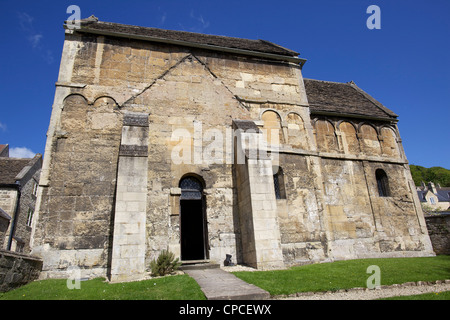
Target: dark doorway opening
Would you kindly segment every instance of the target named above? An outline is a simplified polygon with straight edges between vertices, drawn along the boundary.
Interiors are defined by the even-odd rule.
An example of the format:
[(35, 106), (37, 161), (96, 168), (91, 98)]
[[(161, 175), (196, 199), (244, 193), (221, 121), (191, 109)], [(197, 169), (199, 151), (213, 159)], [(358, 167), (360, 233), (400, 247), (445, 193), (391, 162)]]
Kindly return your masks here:
[(207, 229), (205, 203), (205, 199), (203, 193), (203, 185), (197, 178), (190, 176), (183, 178), (180, 182), (181, 191), (180, 206), (180, 237), (181, 261), (195, 260), (201, 260), (208, 259), (207, 240)]
[(181, 260), (201, 260), (205, 259), (204, 223), (203, 210), (203, 200), (181, 200)]

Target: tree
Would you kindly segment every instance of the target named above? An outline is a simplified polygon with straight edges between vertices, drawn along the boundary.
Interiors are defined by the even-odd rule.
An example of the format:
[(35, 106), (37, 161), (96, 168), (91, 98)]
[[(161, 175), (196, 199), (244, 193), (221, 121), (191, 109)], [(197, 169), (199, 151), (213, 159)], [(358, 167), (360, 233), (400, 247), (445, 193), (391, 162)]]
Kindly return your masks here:
[(411, 172), (414, 182), (416, 186), (420, 186), (422, 181), (426, 183), (430, 181), (434, 182), (435, 184), (439, 183), (441, 187), (450, 187), (450, 170), (446, 169), (442, 167), (435, 167), (427, 168), (420, 166), (414, 165), (410, 165)]

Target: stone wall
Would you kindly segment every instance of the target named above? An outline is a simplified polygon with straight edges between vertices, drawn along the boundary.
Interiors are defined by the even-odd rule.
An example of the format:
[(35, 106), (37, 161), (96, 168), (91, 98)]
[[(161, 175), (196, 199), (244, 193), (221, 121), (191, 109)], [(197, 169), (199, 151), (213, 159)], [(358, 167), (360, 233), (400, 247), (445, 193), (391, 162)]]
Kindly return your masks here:
[[(82, 268), (82, 276), (106, 276), (114, 253), (114, 236), (132, 233), (129, 221), (121, 218), (138, 206), (143, 214), (142, 203), (121, 203), (118, 179), (120, 171), (122, 128), (127, 127), (123, 116), (129, 112), (148, 114), (148, 132), (141, 144), (147, 146), (146, 169), (138, 172), (146, 175), (145, 216), (138, 221), (145, 222), (145, 246), (142, 242), (143, 230), (139, 225), (139, 266), (142, 273), (142, 250), (145, 251), (145, 268), (166, 247), (180, 256), (180, 179), (190, 175), (202, 180), (206, 207), (207, 245), (209, 260), (221, 263), (229, 253), (239, 262), (270, 267), (301, 263), (405, 252), (428, 253), (425, 241), (427, 237), (410, 185), (411, 180), (396, 126), (323, 117), (311, 118), (299, 64), (217, 52), (166, 44), (67, 32), (50, 124), (42, 173), (38, 221), (33, 241), (33, 253), (44, 258), (43, 277), (65, 277), (65, 270), (73, 264)], [(233, 164), (233, 123), (236, 119), (248, 121), (265, 136), (268, 149), (279, 155), (279, 160), (247, 157), (246, 163)], [(283, 168), (286, 199), (275, 199), (272, 175), (259, 179), (258, 174), (264, 170), (276, 172), (278, 164)], [(379, 199), (374, 171), (380, 167), (390, 176), (392, 197)], [(120, 186), (131, 186), (138, 173), (130, 171)]]
[(433, 249), (436, 254), (450, 254), (450, 214), (441, 214), (429, 216), (425, 217), (429, 235), (432, 243)]
[(28, 255), (15, 253), (8, 251), (0, 250), (0, 292), (5, 292), (38, 279), (42, 266), (42, 260)]
[[(108, 37), (67, 34), (65, 42), (49, 130), (41, 182), (41, 196), (38, 215), (38, 222), (33, 241), (33, 253), (45, 258), (43, 276), (64, 277), (64, 270), (71, 265), (81, 266), (84, 273), (93, 276), (105, 275), (110, 265), (109, 259), (112, 253), (114, 226), (113, 216), (114, 212), (119, 152), (124, 112), (144, 112), (148, 113), (148, 178), (146, 216), (146, 265), (164, 249), (169, 248), (179, 255), (179, 196), (171, 192), (185, 175), (196, 175), (204, 181), (205, 187), (209, 258), (221, 263), (227, 253), (239, 258), (241, 244), (233, 166), (230, 160), (232, 156), (232, 119), (250, 119), (252, 113), (260, 113), (259, 104), (254, 108), (241, 100), (281, 101), (290, 105), (306, 102), (299, 68), (287, 63), (270, 61), (170, 45), (131, 40), (124, 45), (123, 40)], [(208, 149), (213, 141), (219, 142), (214, 150)], [(224, 140), (216, 140), (216, 133), (221, 134)], [(174, 155), (180, 155), (180, 162), (174, 161)], [(294, 116), (292, 126), (299, 127)]]
[[(21, 252), (26, 253), (31, 253), (31, 249), (29, 245), (32, 229), (32, 225), (27, 225), (28, 215), (30, 211), (34, 213), (35, 211), (36, 195), (32, 193), (36, 183), (38, 183), (40, 175), (40, 163), (39, 166), (35, 165), (29, 172), (29, 176), (24, 178), (21, 183), (24, 183), (21, 190), (20, 205), (20, 214), (17, 222), (15, 228), (15, 237), (20, 239), (23, 243), (23, 247)], [(14, 252), (14, 244), (11, 248)]]
[(11, 218), (8, 224), (8, 220), (4, 220), (2, 227), (0, 230), (0, 249), (7, 249), (8, 241), (11, 230), (12, 220), (14, 216), (15, 212), (15, 207), (18, 193), (17, 189), (13, 188), (2, 188), (0, 191), (0, 206)]

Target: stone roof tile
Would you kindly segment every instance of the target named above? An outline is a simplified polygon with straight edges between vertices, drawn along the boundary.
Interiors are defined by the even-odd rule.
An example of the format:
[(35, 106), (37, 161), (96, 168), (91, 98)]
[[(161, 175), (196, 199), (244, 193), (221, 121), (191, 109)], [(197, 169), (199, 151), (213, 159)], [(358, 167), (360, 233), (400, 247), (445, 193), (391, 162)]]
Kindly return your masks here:
[(231, 37), (225, 36), (205, 34), (182, 31), (168, 30), (156, 28), (135, 26), (108, 22), (98, 21), (97, 17), (92, 17), (81, 20), (81, 30), (85, 32), (91, 31), (95, 33), (107, 32), (108, 33), (127, 34), (137, 36), (143, 36), (169, 40), (182, 41), (191, 43), (204, 44), (220, 47), (232, 48), (289, 56), (294, 57), (300, 54), (296, 52), (265, 40), (255, 40)]
[(357, 86), (354, 82), (342, 83), (309, 79), (304, 78), (304, 81), (306, 93), (310, 107), (311, 113), (332, 113), (374, 118), (387, 119), (395, 119), (398, 117), (395, 113), (384, 106)]
[(12, 158), (0, 157), (0, 184), (14, 184), (16, 181), (16, 177), (21, 171), (24, 167), (28, 165), (31, 159), (18, 158)]

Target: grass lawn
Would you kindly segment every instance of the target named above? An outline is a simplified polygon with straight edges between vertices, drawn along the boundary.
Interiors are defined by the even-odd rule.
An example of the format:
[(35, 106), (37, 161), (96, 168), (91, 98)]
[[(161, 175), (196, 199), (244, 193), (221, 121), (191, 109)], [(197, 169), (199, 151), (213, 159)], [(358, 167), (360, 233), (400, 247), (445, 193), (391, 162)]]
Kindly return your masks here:
[(450, 279), (450, 256), (438, 256), (434, 257), (408, 258), (366, 259), (343, 261), (338, 261), (331, 263), (314, 264), (297, 267), (293, 267), (287, 270), (244, 272), (234, 272), (235, 275), (245, 281), (268, 291), (271, 295), (290, 294), (298, 292), (319, 291), (329, 291), (359, 287), (367, 287), (366, 281), (371, 274), (366, 273), (367, 268), (371, 265), (377, 265), (380, 269), (381, 285), (401, 284), (406, 282), (427, 281)]
[(178, 275), (136, 282), (122, 283), (117, 283), (113, 284), (105, 282), (105, 279), (99, 278), (87, 281), (82, 281), (80, 289), (68, 289), (66, 280), (54, 279), (38, 281), (33, 282), (14, 290), (4, 293), (0, 293), (0, 300), (204, 300), (205, 297), (196, 281), (186, 275)]
[[(245, 281), (267, 290), (271, 295), (290, 294), (298, 292), (315, 291), (330, 291), (355, 287), (366, 287), (366, 281), (371, 274), (366, 273), (367, 267), (371, 265), (377, 265), (380, 269), (381, 285), (399, 284), (414, 281), (430, 281), (450, 279), (450, 256), (435, 256), (437, 257), (409, 258), (367, 259), (342, 261), (293, 267), (287, 270), (244, 272), (234, 272), (234, 274)], [(100, 278), (81, 282), (81, 289), (68, 290), (65, 280), (50, 280), (36, 281), (22, 287), (0, 295), (0, 300), (128, 300), (204, 300), (205, 296), (196, 282), (187, 275), (178, 275), (136, 282), (110, 284)], [(449, 300), (450, 292), (444, 293), (416, 296), (412, 296), (411, 299), (438, 299)], [(402, 296), (402, 300), (408, 299)]]
[(430, 293), (417, 295), (393, 297), (380, 299), (378, 300), (450, 300), (450, 291), (445, 291), (447, 292)]

